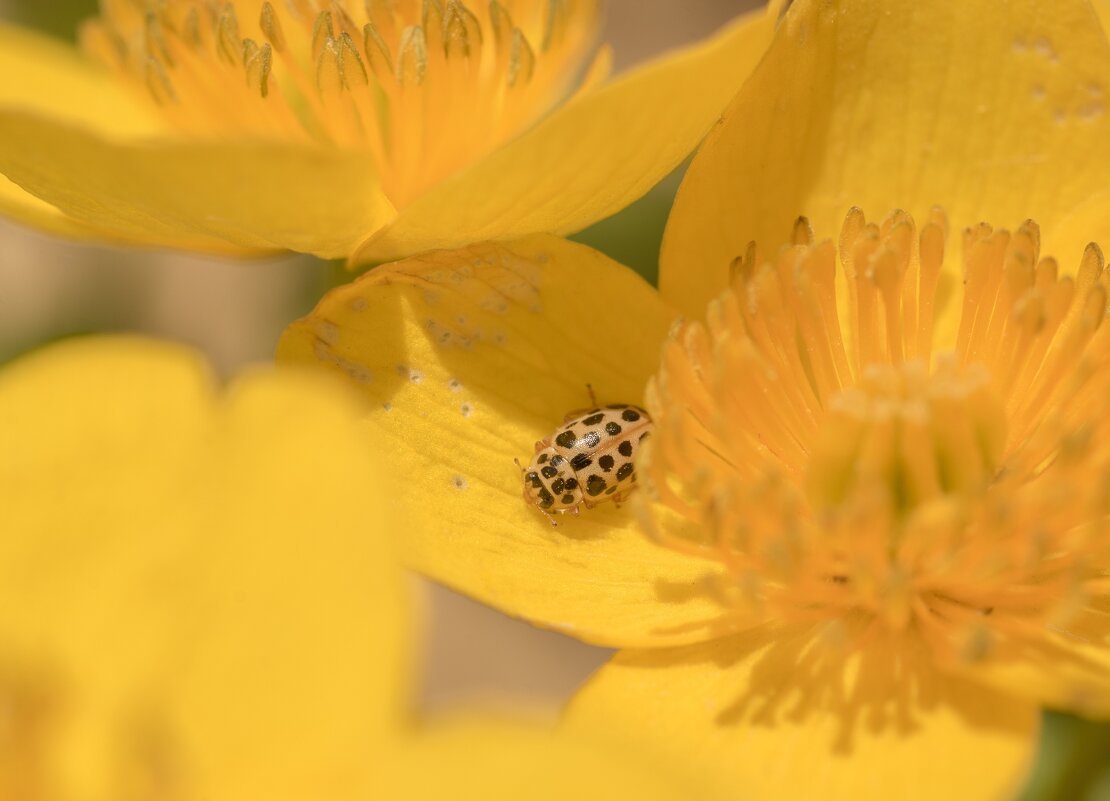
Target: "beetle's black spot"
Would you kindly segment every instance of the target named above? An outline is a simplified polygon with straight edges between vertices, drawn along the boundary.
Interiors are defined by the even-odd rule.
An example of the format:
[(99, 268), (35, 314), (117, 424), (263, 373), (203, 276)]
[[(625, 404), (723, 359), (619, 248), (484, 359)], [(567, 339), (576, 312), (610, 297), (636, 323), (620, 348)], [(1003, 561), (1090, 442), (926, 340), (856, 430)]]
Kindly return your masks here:
[(555, 442), (559, 447), (568, 448), (573, 446), (577, 439), (573, 431), (568, 429), (557, 436)]
[(562, 495), (561, 501), (564, 505), (568, 505), (574, 503), (574, 495), (569, 493)]
[(601, 438), (600, 434), (596, 431), (589, 431), (579, 440), (579, 447), (593, 450), (599, 445)]
[(566, 461), (564, 457), (556, 455), (551, 458), (551, 465), (557, 467), (561, 465)]
[(578, 485), (578, 481), (574, 478), (568, 478), (565, 482), (565, 490), (571, 491), (577, 489)]
[(611, 454), (606, 454), (599, 457), (598, 464), (604, 472), (609, 472), (614, 465), (615, 461)]
[(554, 494), (560, 494), (564, 492), (565, 486), (565, 479), (559, 478), (554, 481), (551, 485), (551, 492)]
[(624, 457), (629, 459), (632, 455), (632, 443), (628, 440), (623, 440), (618, 447), (618, 452)]
[(555, 477), (558, 473), (556, 468), (550, 465), (545, 465), (541, 470), (543, 477), (550, 479)]
[(581, 421), (582, 423), (588, 426), (596, 425), (598, 423), (604, 418), (604, 413), (598, 413), (590, 416)]
[(607, 485), (604, 479), (598, 475), (591, 475), (587, 481), (586, 491), (591, 496), (596, 496), (600, 494), (605, 490)]
[(613, 486), (608, 488), (605, 492), (606, 495), (611, 495), (617, 491), (617, 486)]
[(542, 484), (537, 473), (535, 472), (530, 472), (525, 476), (526, 480), (530, 483), (532, 487), (537, 488), (542, 487)]
[(622, 413), (622, 419), (628, 422), (634, 422), (640, 419), (640, 413), (633, 409), (625, 409)]
[(606, 407), (607, 409), (618, 410), (622, 410), (627, 408), (627, 404), (611, 404)]
[(570, 463), (572, 468), (577, 472), (582, 470), (591, 465), (593, 462), (592, 458), (587, 453), (579, 453), (573, 457)]
[(543, 453), (538, 456), (537, 461), (540, 464), (544, 464), (548, 460), (549, 456), (547, 453)]
[(621, 426), (615, 422), (610, 421), (606, 424), (605, 429), (607, 434), (611, 436), (615, 436), (621, 433)]
[(634, 469), (633, 463), (624, 463), (618, 470), (616, 475), (618, 480), (623, 480), (631, 475)]
[(554, 503), (554, 498), (546, 488), (541, 488), (539, 493), (540, 505), (543, 509), (550, 508)]

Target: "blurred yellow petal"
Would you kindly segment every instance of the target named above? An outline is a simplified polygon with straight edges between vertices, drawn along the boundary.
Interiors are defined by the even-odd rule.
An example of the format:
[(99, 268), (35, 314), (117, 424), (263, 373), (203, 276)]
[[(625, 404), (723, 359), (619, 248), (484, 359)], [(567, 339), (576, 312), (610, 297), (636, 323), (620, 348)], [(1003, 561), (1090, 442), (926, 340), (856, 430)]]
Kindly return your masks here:
[(355, 408), (344, 392), (303, 375), (262, 373), (238, 380), (220, 394), (195, 356), (179, 348), (127, 338), (64, 344), (24, 359), (0, 372), (0, 482), (5, 496), (0, 512), (0, 692), (5, 708), (19, 711), (0, 741), (0, 779), (21, 798), (91, 799), (170, 797), (181, 799), (359, 797), (372, 774), (367, 759), (397, 725), (406, 684), (401, 599), (385, 539), (392, 527), (388, 492), (363, 443), (350, 435)]
[(509, 239), (536, 232), (571, 233), (614, 213), (645, 193), (693, 150), (762, 55), (774, 30), (775, 12), (761, 8), (743, 16), (715, 37), (583, 95), (552, 113), (546, 120), (478, 163), (439, 184), (401, 210), (395, 222), (375, 234), (354, 253), (352, 261), (384, 260), (430, 249), (458, 247), (475, 241)]
[[(0, 74), (14, 78), (0, 81), (0, 107), (47, 115), (77, 126), (82, 126), (107, 137), (136, 138), (158, 134), (166, 130), (165, 123), (144, 104), (140, 103), (106, 71), (81, 56), (75, 49), (52, 38), (18, 26), (0, 23)], [(120, 241), (121, 237), (68, 217), (52, 205), (30, 194), (0, 174), (0, 213), (23, 224), (69, 238)], [(146, 242), (137, 230), (132, 241)], [(194, 245), (203, 248), (205, 243), (197, 241)]]
[(66, 216), (55, 207), (28, 193), (5, 177), (0, 174), (0, 213), (18, 223), (57, 235), (78, 239), (106, 238), (95, 229)]
[(1110, 0), (1093, 0), (1092, 4), (1105, 32), (1110, 26)]
[(598, 728), (618, 730), (660, 760), (685, 760), (733, 797), (750, 801), (786, 798), (850, 801), (866, 798), (976, 801), (1009, 797), (1026, 773), (1035, 745), (1039, 715), (1035, 706), (935, 672), (926, 653), (910, 641), (892, 642), (876, 637), (866, 649), (845, 655), (816, 633), (762, 630), (704, 645), (650, 652), (622, 652), (587, 684), (571, 705), (563, 731), (588, 733)]
[[(552, 237), (536, 236), (505, 245), (484, 244), (453, 252), (438, 252), (377, 268), (356, 282), (329, 293), (310, 316), (288, 328), (277, 350), (279, 361), (319, 364), (349, 379), (375, 407), (367, 421), (377, 447), (394, 472), (405, 479), (398, 496), (415, 515), (403, 541), (408, 563), (431, 577), (505, 611), (591, 642), (607, 644), (652, 644), (705, 638), (722, 612), (697, 583), (710, 567), (651, 544), (638, 528), (632, 509), (608, 504), (574, 518), (564, 515), (556, 529), (522, 500), (522, 478), (513, 458), (530, 459), (535, 441), (551, 434), (569, 411), (589, 406), (588, 383), (602, 403), (639, 402), (672, 317), (653, 289), (632, 272), (588, 248)], [(681, 525), (676, 514), (666, 524)]]
[(1107, 679), (1110, 674), (1110, 635), (1104, 614), (1097, 637), (1079, 639), (1061, 634), (1043, 636), (1037, 641), (1026, 643), (1000, 643), (991, 650), (990, 658), (969, 664), (957, 666), (956, 670), (970, 678), (1025, 698), (1035, 704), (1100, 719), (1110, 718), (1110, 689)]
[(139, 138), (167, 132), (166, 122), (147, 104), (139, 102), (132, 93), (105, 69), (85, 58), (73, 48), (53, 38), (16, 26), (0, 22), (0, 75), (7, 76), (0, 83), (0, 108), (39, 113), (113, 138)]
[(642, 755), (602, 745), (584, 737), (555, 734), (537, 727), (468, 716), (429, 727), (389, 759), (377, 797), (399, 801), (420, 801), (450, 798), (462, 801), (568, 801), (610, 801), (614, 799), (636, 799), (640, 801), (704, 801), (716, 797), (674, 770), (680, 766), (652, 763)]
[(230, 250), (229, 244), (247, 249), (292, 249), (330, 258), (346, 255), (365, 234), (392, 216), (393, 208), (377, 186), (369, 159), (361, 152), (244, 142), (170, 143), (124, 146), (49, 119), (5, 110), (0, 113), (0, 173), (84, 225), (116, 232), (117, 238), (172, 247)]
[(754, 239), (767, 250), (788, 238), (794, 218), (804, 213), (818, 231), (836, 230), (851, 205), (878, 211), (904, 207), (919, 221), (938, 203), (959, 226), (987, 218), (1000, 224), (1035, 218), (1063, 264), (1075, 263), (1087, 241), (1110, 238), (1110, 151), (1106, 147), (1110, 126), (1106, 111), (1110, 58), (1106, 38), (1087, 1), (1067, 0), (1046, 4), (1035, 0), (923, 3), (906, 0), (819, 1), (796, 0), (768, 52), (695, 159), (678, 194), (664, 241), (660, 284), (665, 297), (687, 313), (699, 313), (726, 281), (729, 263)]

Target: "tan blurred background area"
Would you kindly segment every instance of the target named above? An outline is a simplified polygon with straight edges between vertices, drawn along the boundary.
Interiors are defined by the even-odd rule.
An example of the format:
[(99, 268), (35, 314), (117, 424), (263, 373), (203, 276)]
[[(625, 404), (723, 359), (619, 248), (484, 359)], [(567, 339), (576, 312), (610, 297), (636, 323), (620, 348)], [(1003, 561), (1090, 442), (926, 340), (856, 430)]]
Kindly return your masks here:
[[(298, 255), (247, 264), (173, 253), (113, 249), (59, 241), (0, 220), (0, 363), (61, 336), (106, 331), (138, 331), (190, 344), (205, 351), (224, 374), (250, 362), (270, 359), (280, 330), (308, 310), (336, 278), (335, 266)], [(550, 708), (570, 694), (609, 653), (511, 619), (425, 581), (431, 620), (422, 686), (427, 709), (488, 699)], [(610, 0), (605, 38), (613, 45), (616, 67), (620, 71), (667, 50), (708, 35), (733, 16), (761, 4), (758, 0)], [(95, 0), (0, 0), (0, 19), (33, 22), (61, 35), (72, 30), (72, 18), (95, 8)]]

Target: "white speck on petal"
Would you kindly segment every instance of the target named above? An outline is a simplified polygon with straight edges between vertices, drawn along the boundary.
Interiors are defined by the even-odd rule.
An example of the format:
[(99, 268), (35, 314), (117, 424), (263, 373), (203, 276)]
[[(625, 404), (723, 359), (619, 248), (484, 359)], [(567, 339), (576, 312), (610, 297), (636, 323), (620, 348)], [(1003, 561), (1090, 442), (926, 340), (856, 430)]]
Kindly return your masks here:
[(315, 333), (318, 338), (328, 345), (334, 345), (339, 336), (339, 329), (334, 323), (325, 320), (321, 320), (316, 322)]
[(1101, 116), (1104, 112), (1104, 105), (1100, 102), (1092, 102), (1081, 107), (1077, 112), (1077, 116), (1086, 121), (1092, 121)]

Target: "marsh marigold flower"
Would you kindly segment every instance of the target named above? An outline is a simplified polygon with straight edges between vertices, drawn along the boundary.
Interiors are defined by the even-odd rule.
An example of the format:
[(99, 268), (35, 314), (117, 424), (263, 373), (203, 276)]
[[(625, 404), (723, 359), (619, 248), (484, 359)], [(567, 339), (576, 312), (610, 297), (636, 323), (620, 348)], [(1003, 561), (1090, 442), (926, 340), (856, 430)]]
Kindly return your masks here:
[(601, 0), (295, 0), (151, 1), (103, 0), (100, 14), (82, 27), (82, 56), (16, 27), (0, 27), (0, 195), (0, 210), (26, 222), (74, 236), (217, 250), (285, 248), (362, 261), (538, 231), (571, 232), (616, 211), (646, 191), (692, 150), (763, 52), (774, 25), (775, 9), (753, 11), (711, 40), (606, 84), (609, 50), (599, 46)]
[[(357, 431), (358, 406), (341, 388), (306, 375), (258, 371), (218, 390), (199, 357), (177, 346), (128, 338), (73, 341), (25, 357), (0, 370), (0, 531), (0, 709), (0, 797), (13, 800), (204, 799), (397, 799), (613, 798), (627, 791), (646, 799), (686, 799), (692, 786), (664, 767), (598, 742), (553, 732), (537, 723), (468, 713), (418, 722), (406, 699), (413, 688), (412, 647), (417, 631), (391, 542), (402, 517), (389, 501), (389, 478)], [(314, 448), (320, 441), (341, 442), (324, 453)]]
[[(1031, 760), (1042, 705), (1103, 717), (1110, 714), (1110, 636), (1106, 504), (1107, 277), (1097, 241), (1110, 242), (1105, 186), (1110, 179), (1109, 123), (1103, 104), (1110, 49), (1087, 2), (960, 3), (796, 0), (768, 51), (690, 166), (667, 226), (658, 292), (600, 254), (548, 236), (477, 246), (395, 263), (333, 293), (285, 334), (278, 357), (322, 364), (352, 380), (377, 406), (366, 421), (388, 443), (390, 463), (407, 478), (398, 493), (416, 515), (401, 544), (409, 564), (506, 611), (592, 642), (625, 648), (583, 688), (566, 718), (570, 730), (617, 723), (650, 753), (691, 764), (739, 798), (999, 798), (1016, 789)], [(552, 527), (520, 500), (520, 474), (511, 462), (585, 400), (589, 382), (602, 402), (646, 403), (658, 427), (636, 469), (645, 487), (624, 509), (606, 505)]]

